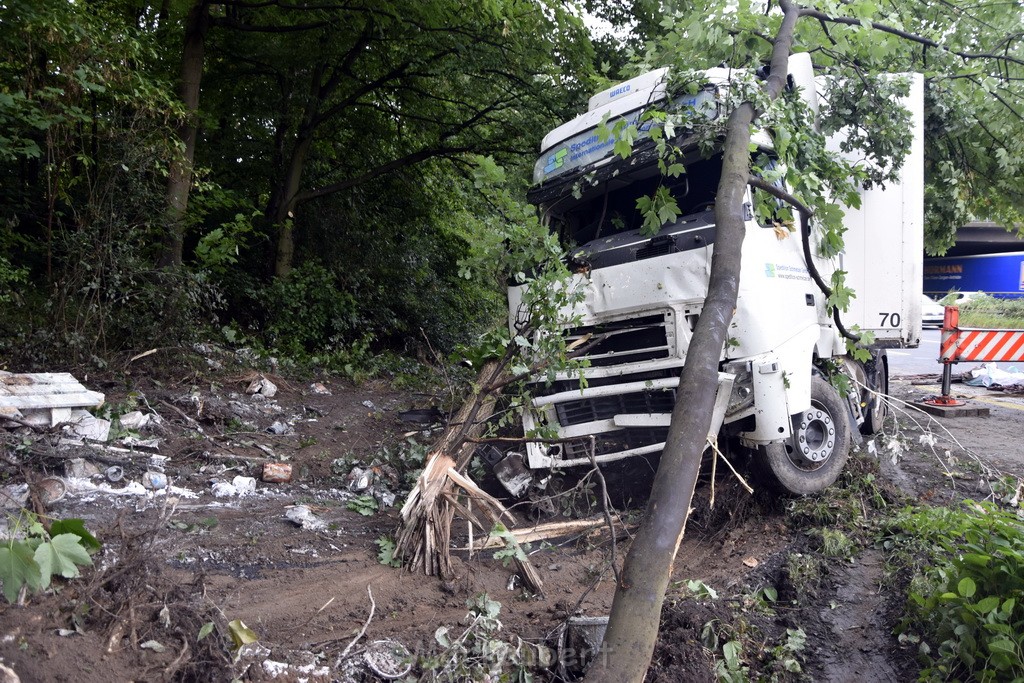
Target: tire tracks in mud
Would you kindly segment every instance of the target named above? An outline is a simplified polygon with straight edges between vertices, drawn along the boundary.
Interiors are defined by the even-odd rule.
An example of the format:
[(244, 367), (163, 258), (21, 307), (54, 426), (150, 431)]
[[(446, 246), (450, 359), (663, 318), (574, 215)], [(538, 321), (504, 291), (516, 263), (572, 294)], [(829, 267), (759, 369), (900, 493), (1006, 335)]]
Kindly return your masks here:
[(833, 600), (821, 608), (817, 616), (820, 621), (820, 634), (828, 639), (818, 645), (812, 677), (815, 681), (831, 683), (845, 683), (901, 680), (901, 667), (891, 657), (899, 649), (886, 620), (886, 597), (880, 590), (884, 567), (884, 559), (881, 552), (869, 548), (862, 551), (851, 565), (843, 567), (835, 582), (836, 590)]

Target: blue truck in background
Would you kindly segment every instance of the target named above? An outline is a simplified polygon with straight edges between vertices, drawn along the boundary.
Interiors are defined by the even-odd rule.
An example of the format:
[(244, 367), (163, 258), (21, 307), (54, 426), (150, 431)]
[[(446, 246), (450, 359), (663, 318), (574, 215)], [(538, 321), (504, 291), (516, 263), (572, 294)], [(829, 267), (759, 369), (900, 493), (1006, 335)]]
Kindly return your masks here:
[(1024, 251), (1010, 253), (934, 258), (926, 258), (923, 265), (923, 292), (937, 300), (951, 291), (981, 291), (998, 298), (1024, 298)]

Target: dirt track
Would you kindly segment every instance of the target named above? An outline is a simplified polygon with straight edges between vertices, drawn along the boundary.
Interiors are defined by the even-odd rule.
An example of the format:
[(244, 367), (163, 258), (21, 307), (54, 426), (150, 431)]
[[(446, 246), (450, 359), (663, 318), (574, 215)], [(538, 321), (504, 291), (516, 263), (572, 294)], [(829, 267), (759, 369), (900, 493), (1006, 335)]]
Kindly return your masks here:
[[(604, 571), (610, 548), (606, 534), (599, 533), (532, 550), (531, 558), (545, 581), (544, 596), (529, 596), (510, 583), (512, 572), (488, 553), (456, 552), (457, 577), (449, 581), (409, 574), (378, 563), (376, 540), (396, 529), (394, 507), (366, 517), (345, 507), (356, 495), (347, 489), (346, 472), (411, 438), (426, 441), (421, 429), (397, 418), (417, 400), (386, 388), (327, 383), (331, 395), (313, 393), (308, 382), (281, 383), (281, 393), (270, 402), (244, 394), (248, 378), (219, 377), (217, 382), (133, 386), (165, 421), (159, 453), (170, 457), (171, 494), (114, 495), (71, 491), (51, 508), (56, 517), (82, 517), (105, 543), (100, 568), (131, 559), (141, 580), (99, 588), (87, 579), (65, 584), (58, 594), (33, 597), (27, 607), (6, 607), (0, 615), (0, 656), (26, 680), (100, 681), (190, 676), (215, 680), (241, 674), (254, 681), (265, 677), (262, 659), (333, 668), (338, 656), (368, 619), (371, 587), (376, 608), (363, 642), (395, 638), (417, 655), (437, 650), (433, 632), (441, 625), (456, 626), (466, 613), (466, 600), (483, 591), (501, 603), (505, 633), (547, 643), (572, 608), (589, 615), (607, 615), (614, 588), (609, 572)], [(801, 664), (814, 680), (891, 680), (913, 675), (915, 665), (890, 634), (892, 615), (902, 598), (882, 590), (882, 556), (871, 549), (820, 571), (816, 585), (788, 585), (793, 557), (812, 556), (813, 542), (795, 520), (792, 502), (745, 494), (719, 469), (716, 508), (708, 510), (709, 486), (700, 487), (688, 533), (679, 555), (650, 680), (710, 680), (714, 654), (699, 644), (701, 628), (710, 621), (733, 624), (740, 617), (774, 643), (790, 628), (802, 628), (808, 637)], [(873, 446), (866, 442), (859, 471), (877, 471), (885, 497), (935, 502), (988, 494), (989, 468), (1024, 475), (1024, 448), (1014, 435), (1024, 433), (1024, 400), (971, 389), (993, 403), (991, 417), (927, 422), (916, 413), (903, 414)], [(226, 621), (242, 619), (269, 650), (234, 667), (194, 643), (182, 662), (183, 646), (208, 618), (223, 638)], [(211, 484), (256, 471), (249, 463), (267, 456), (269, 450), (292, 464), (298, 481), (286, 484), (259, 484), (253, 495), (214, 498)], [(24, 461), (60, 475), (68, 454), (39, 444)], [(306, 504), (326, 525), (317, 531), (300, 528), (284, 516), (296, 504)], [(747, 609), (747, 596), (764, 587), (777, 587), (780, 601), (770, 610)], [(719, 601), (695, 601), (684, 587), (687, 579), (699, 579), (719, 592)], [(892, 393), (899, 399), (915, 399), (927, 389), (894, 379)], [(108, 404), (134, 403), (122, 386), (107, 385)], [(277, 436), (264, 431), (275, 421), (291, 422), (295, 433)], [(165, 643), (165, 652), (138, 649), (143, 636)], [(148, 454), (126, 469), (127, 479), (139, 480)], [(129, 538), (142, 533), (144, 558), (134, 555)], [(159, 614), (164, 605), (180, 606), (170, 610), (170, 628)], [(75, 622), (85, 634), (58, 636), (58, 629), (75, 630)], [(959, 450), (943, 427), (972, 452)]]

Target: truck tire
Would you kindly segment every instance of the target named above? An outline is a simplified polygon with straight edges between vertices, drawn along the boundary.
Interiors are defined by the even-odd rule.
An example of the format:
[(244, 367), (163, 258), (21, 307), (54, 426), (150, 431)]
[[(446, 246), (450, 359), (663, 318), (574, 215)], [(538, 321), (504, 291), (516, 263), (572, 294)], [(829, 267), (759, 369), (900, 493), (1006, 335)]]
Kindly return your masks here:
[[(860, 428), (861, 433), (870, 436), (876, 434), (881, 430), (884, 419), (888, 412), (888, 404), (884, 397), (865, 392), (867, 408), (864, 414), (864, 421)], [(880, 394), (887, 395), (889, 390), (887, 357), (882, 353), (874, 361), (874, 381), (868, 382), (872, 389)]]
[(850, 423), (847, 406), (834, 387), (822, 377), (814, 374), (811, 381), (811, 408), (793, 416), (793, 435), (788, 442), (763, 446), (754, 459), (765, 483), (774, 489), (785, 494), (804, 495), (819, 493), (835, 482), (847, 460), (851, 444)]

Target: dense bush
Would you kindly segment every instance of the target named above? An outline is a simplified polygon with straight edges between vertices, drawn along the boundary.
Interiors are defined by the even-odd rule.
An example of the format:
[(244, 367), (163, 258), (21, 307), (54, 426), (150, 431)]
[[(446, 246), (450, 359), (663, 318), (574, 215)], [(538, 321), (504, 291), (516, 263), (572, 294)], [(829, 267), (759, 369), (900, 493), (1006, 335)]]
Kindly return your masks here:
[(921, 680), (1019, 680), (1024, 674), (1024, 526), (1018, 512), (1000, 509), (992, 504), (966, 501), (962, 507), (907, 510), (894, 519), (886, 545), (891, 551), (911, 551), (920, 561), (910, 582), (907, 619), (901, 624), (902, 642), (919, 642), (919, 656), (923, 666)]

